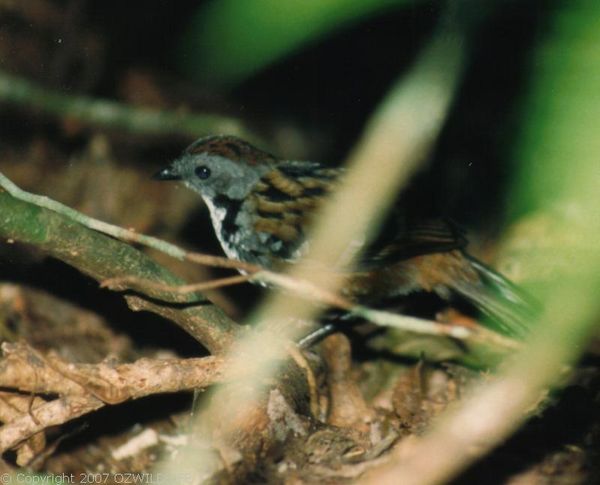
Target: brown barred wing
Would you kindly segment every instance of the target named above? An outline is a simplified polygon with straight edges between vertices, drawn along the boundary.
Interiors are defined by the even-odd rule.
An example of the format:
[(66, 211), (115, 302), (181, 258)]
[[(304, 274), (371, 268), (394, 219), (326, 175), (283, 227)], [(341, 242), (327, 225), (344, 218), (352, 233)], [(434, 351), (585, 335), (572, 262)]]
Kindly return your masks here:
[(468, 243), (464, 231), (451, 221), (444, 219), (434, 219), (422, 221), (414, 221), (404, 217), (395, 216), (385, 224), (379, 235), (363, 254), (359, 267), (367, 270), (394, 263), (415, 257), (429, 254), (447, 252), (464, 249)]
[(264, 242), (271, 247), (279, 248), (275, 256), (284, 259), (294, 259), (300, 255), (307, 231), (315, 213), (333, 186), (337, 178), (338, 171), (313, 162), (284, 161), (279, 163), (275, 168), (264, 175), (256, 186), (250, 197), (256, 212), (254, 227), (256, 231), (264, 235), (268, 239)]

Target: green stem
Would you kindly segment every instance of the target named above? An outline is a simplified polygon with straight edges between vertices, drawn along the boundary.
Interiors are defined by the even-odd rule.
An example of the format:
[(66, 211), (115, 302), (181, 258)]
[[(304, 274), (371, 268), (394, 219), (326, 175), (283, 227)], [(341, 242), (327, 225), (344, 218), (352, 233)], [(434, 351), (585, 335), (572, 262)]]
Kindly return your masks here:
[[(110, 278), (129, 277), (136, 277), (174, 285), (184, 284), (182, 280), (130, 245), (90, 229), (69, 217), (11, 196), (8, 192), (0, 191), (0, 237), (14, 241), (31, 244), (99, 281), (103, 281)], [(213, 353), (219, 353), (229, 346), (239, 327), (217, 307), (209, 303), (201, 294), (181, 295), (157, 290), (150, 298), (142, 296), (136, 299), (128, 298), (128, 303), (136, 309), (146, 309), (170, 318), (199, 341)], [(190, 304), (181, 307), (162, 302), (184, 302)]]
[(15, 198), (39, 207), (45, 208), (62, 215), (90, 229), (95, 230), (122, 240), (138, 243), (151, 247), (167, 254), (172, 257), (181, 260), (186, 258), (186, 251), (174, 245), (154, 237), (143, 235), (130, 230), (95, 219), (75, 210), (70, 207), (48, 197), (28, 192), (21, 189), (3, 174), (0, 171), (0, 187), (4, 188), (7, 192)]
[(78, 95), (70, 95), (44, 88), (20, 77), (14, 76), (0, 70), (0, 101), (17, 105), (25, 106), (57, 116), (69, 118), (88, 124), (142, 134), (181, 134), (193, 137), (213, 133), (226, 133), (252, 138), (252, 136), (239, 120), (225, 116), (210, 114), (198, 114), (192, 115), (171, 111), (132, 107), (113, 101), (96, 99)]

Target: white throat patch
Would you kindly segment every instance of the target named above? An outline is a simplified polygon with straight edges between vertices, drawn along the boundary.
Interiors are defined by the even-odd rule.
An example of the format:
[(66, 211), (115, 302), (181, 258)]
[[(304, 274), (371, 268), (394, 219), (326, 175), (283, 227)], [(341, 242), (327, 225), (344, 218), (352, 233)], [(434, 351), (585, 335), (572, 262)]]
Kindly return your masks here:
[(222, 225), (227, 213), (226, 208), (216, 206), (212, 200), (208, 198), (204, 199), (204, 200), (209, 210), (211, 221), (217, 237), (224, 251), (229, 258), (234, 259), (238, 259), (238, 253), (230, 243), (230, 242), (223, 238), (222, 229)]

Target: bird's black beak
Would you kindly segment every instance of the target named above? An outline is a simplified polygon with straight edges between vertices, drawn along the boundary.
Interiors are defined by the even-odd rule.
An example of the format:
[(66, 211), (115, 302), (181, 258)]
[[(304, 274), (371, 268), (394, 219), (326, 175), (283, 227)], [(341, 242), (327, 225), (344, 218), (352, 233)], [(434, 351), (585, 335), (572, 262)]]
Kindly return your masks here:
[(164, 168), (153, 175), (152, 178), (155, 180), (165, 181), (174, 180), (182, 180), (181, 175), (171, 166), (168, 167)]

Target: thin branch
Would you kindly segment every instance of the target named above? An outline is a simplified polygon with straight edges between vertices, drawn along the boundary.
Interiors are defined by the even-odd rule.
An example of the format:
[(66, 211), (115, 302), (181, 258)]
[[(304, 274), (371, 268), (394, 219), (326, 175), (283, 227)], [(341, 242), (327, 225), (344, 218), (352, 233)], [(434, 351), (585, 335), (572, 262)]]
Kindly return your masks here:
[(77, 120), (83, 123), (142, 134), (181, 134), (193, 137), (213, 133), (225, 133), (243, 136), (247, 138), (256, 138), (239, 120), (219, 115), (207, 114), (189, 114), (128, 106), (117, 102), (67, 94), (45, 88), (23, 78), (17, 77), (0, 70), (0, 101), (41, 110), (53, 115)]
[(48, 197), (28, 192), (21, 189), (3, 174), (0, 171), (0, 186), (16, 199), (45, 208), (67, 217), (72, 220), (77, 222), (84, 226), (122, 240), (143, 244), (161, 251), (177, 259), (181, 260), (185, 259), (185, 251), (173, 245), (153, 237), (141, 235), (134, 231), (122, 228), (99, 220), (88, 216)]
[[(89, 228), (127, 241), (139, 243), (154, 248), (180, 260), (184, 259), (209, 266), (242, 270), (251, 274), (232, 277), (205, 283), (189, 285), (174, 285), (145, 278), (126, 276), (102, 280), (101, 285), (120, 290), (124, 284), (133, 289), (143, 291), (151, 296), (155, 296), (157, 291), (180, 295), (244, 282), (250, 280), (276, 286), (288, 290), (309, 300), (315, 299), (327, 305), (343, 309), (354, 315), (361, 317), (380, 325), (412, 332), (451, 337), (485, 345), (497, 346), (499, 350), (512, 350), (519, 347), (517, 342), (485, 329), (475, 329), (454, 325), (447, 325), (437, 322), (380, 311), (357, 305), (333, 292), (324, 290), (312, 282), (280, 273), (269, 271), (259, 266), (225, 258), (187, 251), (178, 246), (159, 239), (103, 222), (85, 215), (50, 198), (27, 192), (18, 187), (0, 172), (0, 183), (13, 197), (59, 213)], [(147, 290), (156, 290), (149, 294)]]
[(473, 344), (491, 347), (500, 352), (505, 352), (520, 349), (521, 343), (480, 326), (476, 327), (469, 327), (453, 324), (449, 324), (378, 310), (355, 304), (349, 300), (339, 295), (321, 288), (313, 282), (292, 277), (285, 274), (276, 273), (263, 269), (251, 275), (241, 275), (194, 284), (178, 286), (174, 286), (133, 277), (114, 278), (101, 282), (101, 286), (108, 287), (114, 290), (132, 289), (145, 293), (152, 289), (183, 294), (237, 284), (249, 281), (275, 286), (311, 301), (317, 301), (325, 305), (344, 310), (350, 315), (362, 318), (383, 327), (389, 327), (408, 332), (454, 338)]
[(247, 282), (253, 279), (255, 275), (247, 274), (221, 278), (199, 283), (176, 286), (166, 284), (133, 277), (125, 277), (111, 278), (100, 282), (100, 286), (104, 288), (108, 288), (114, 291), (120, 291), (126, 289), (132, 289), (143, 292), (151, 288), (155, 290), (170, 292), (185, 295), (190, 293), (206, 291), (235, 285)]
[(88, 216), (64, 204), (45, 196), (28, 192), (20, 188), (0, 171), (0, 186), (16, 199), (47, 209), (62, 215), (88, 228), (124, 241), (140, 244), (160, 251), (178, 260), (187, 260), (208, 266), (229, 269), (239, 269), (249, 272), (260, 271), (260, 267), (239, 261), (226, 258), (198, 253), (189, 252), (175, 245), (154, 237), (141, 234), (133, 230), (123, 228)]
[[(185, 283), (181, 279), (132, 246), (113, 238), (120, 234), (130, 241), (137, 240), (140, 235), (134, 232), (108, 225), (107, 226), (118, 230), (108, 233), (114, 237), (109, 237), (96, 230), (90, 230), (86, 225), (106, 230), (102, 222), (81, 215), (85, 224), (78, 223), (80, 214), (50, 199), (21, 191), (0, 174), (0, 183), (7, 191), (0, 190), (0, 237), (34, 245), (48, 254), (61, 260), (99, 281), (121, 277), (136, 277), (176, 286)], [(185, 295), (155, 290), (150, 299), (146, 298), (148, 306), (130, 296), (126, 297), (131, 307), (134, 301), (136, 309), (147, 309), (163, 315), (167, 312), (172, 319), (213, 353), (218, 353), (230, 345), (240, 327), (216, 306), (210, 304), (201, 293)], [(159, 248), (162, 244), (175, 249), (175, 255), (185, 256), (185, 251), (162, 241), (157, 240)], [(186, 304), (175, 306), (152, 301), (173, 302)], [(214, 258), (209, 258), (209, 262), (215, 263)], [(54, 207), (58, 212), (47, 207)]]
[[(514, 356), (499, 376), (490, 382), (482, 382), (458, 407), (454, 407), (435, 421), (425, 435), (405, 446), (401, 443), (385, 465), (369, 473), (360, 483), (364, 485), (397, 484), (416, 485), (449, 482), (461, 471), (487, 453), (504, 440), (526, 419), (550, 386), (556, 385), (564, 376), (569, 364), (578, 358), (593, 329), (597, 312), (596, 295), (600, 279), (597, 274), (589, 275), (583, 268), (584, 282), (579, 279), (563, 280), (554, 287), (554, 291), (547, 299), (547, 310), (536, 334), (530, 343)], [(590, 261), (583, 263), (597, 269), (600, 258)]]

